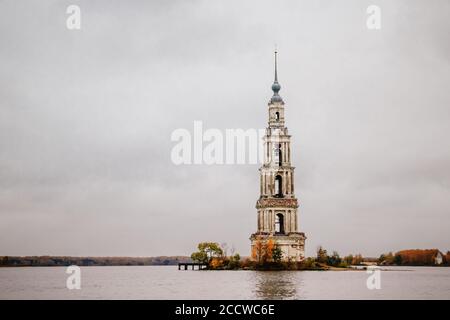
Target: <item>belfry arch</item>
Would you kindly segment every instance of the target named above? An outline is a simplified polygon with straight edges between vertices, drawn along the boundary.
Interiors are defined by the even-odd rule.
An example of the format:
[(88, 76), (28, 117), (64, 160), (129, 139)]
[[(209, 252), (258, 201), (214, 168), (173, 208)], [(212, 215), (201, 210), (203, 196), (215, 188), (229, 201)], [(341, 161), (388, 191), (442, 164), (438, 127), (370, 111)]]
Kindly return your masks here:
[(282, 145), (280, 144), (278, 144), (278, 165), (281, 166), (282, 164), (283, 155), (282, 152)]
[(277, 213), (275, 216), (275, 232), (279, 234), (283, 234), (285, 233), (284, 222), (284, 215), (281, 213)]
[(278, 197), (283, 197), (283, 192), (282, 188), (283, 182), (282, 184), (282, 179), (281, 175), (277, 175), (275, 178), (275, 196)]

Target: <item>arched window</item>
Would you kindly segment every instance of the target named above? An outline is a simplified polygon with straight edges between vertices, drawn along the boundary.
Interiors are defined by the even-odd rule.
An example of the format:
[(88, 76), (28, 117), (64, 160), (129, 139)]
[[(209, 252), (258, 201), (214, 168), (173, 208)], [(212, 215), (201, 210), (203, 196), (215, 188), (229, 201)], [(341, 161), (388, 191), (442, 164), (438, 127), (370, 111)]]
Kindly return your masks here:
[(279, 213), (277, 213), (275, 219), (275, 232), (278, 233), (284, 234), (284, 218), (283, 214)]
[(280, 116), (279, 112), (276, 112), (275, 115), (276, 121), (279, 121), (280, 117)]
[(278, 144), (278, 165), (281, 166), (282, 164), (282, 149), (281, 144)]
[(279, 175), (278, 174), (275, 178), (275, 196), (277, 197), (281, 197), (283, 196), (282, 185), (282, 177)]

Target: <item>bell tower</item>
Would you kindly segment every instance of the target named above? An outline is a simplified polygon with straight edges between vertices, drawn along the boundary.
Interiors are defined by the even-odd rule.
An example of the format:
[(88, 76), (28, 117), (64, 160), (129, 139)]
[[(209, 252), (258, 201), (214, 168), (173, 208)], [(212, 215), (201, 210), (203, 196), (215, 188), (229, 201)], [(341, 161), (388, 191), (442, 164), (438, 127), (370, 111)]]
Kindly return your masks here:
[(257, 241), (264, 242), (271, 239), (277, 247), (281, 249), (283, 260), (300, 261), (305, 257), (305, 234), (298, 231), (298, 201), (294, 193), (294, 168), (291, 164), (291, 137), (285, 124), (285, 104), (279, 93), (281, 87), (278, 82), (277, 67), (277, 51), (275, 51), (275, 75), (272, 87), (273, 94), (268, 104), (268, 126), (263, 138), (264, 152), (264, 162), (260, 170), (260, 196), (256, 203), (257, 215), (257, 232), (251, 235), (252, 252)]

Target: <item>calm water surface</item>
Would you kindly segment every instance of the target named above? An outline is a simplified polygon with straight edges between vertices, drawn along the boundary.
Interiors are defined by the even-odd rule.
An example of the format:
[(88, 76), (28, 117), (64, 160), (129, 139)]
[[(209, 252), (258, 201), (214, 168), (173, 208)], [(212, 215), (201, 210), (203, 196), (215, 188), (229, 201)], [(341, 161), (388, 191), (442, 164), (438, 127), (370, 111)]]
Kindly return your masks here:
[(0, 299), (450, 299), (450, 268), (416, 267), (391, 267), (381, 273), (381, 290), (369, 290), (366, 286), (366, 281), (369, 275), (364, 271), (293, 271), (271, 272), (243, 271), (180, 271), (174, 266), (132, 266), (128, 267), (81, 267), (81, 290), (67, 290), (66, 285), (67, 274), (64, 267), (44, 267), (0, 268)]

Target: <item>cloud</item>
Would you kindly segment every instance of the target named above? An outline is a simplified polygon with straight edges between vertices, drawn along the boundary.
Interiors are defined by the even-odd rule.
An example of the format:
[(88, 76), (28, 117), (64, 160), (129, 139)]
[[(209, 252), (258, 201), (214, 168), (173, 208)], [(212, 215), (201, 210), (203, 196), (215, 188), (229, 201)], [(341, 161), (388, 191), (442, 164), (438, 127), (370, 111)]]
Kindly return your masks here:
[(192, 129), (194, 119), (203, 121), (205, 128), (260, 128), (266, 125), (267, 106), (273, 74), (272, 51), (276, 42), (279, 49), (279, 76), (286, 105), (287, 125), (293, 137), (293, 164), (296, 168), (296, 193), (300, 200), (300, 228), (307, 233), (307, 253), (311, 255), (320, 243), (343, 254), (357, 251), (369, 255), (410, 247), (436, 247), (446, 251), (450, 246), (447, 231), (450, 227), (449, 176), (449, 50), (445, 1), (381, 2), (382, 28), (379, 32), (366, 30), (366, 3), (347, 1), (346, 6), (328, 1), (238, 3), (139, 1), (132, 4), (120, 1), (78, 1), (82, 14), (82, 30), (70, 31), (65, 28), (66, 3), (52, 0), (44, 3), (4, 1), (0, 5), (0, 161), (0, 254), (129, 255), (189, 254), (201, 239), (232, 243), (243, 256), (249, 253), (249, 235), (255, 231), (259, 179), (257, 166), (175, 166), (170, 162), (171, 132), (178, 128)]

